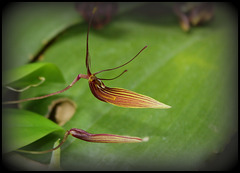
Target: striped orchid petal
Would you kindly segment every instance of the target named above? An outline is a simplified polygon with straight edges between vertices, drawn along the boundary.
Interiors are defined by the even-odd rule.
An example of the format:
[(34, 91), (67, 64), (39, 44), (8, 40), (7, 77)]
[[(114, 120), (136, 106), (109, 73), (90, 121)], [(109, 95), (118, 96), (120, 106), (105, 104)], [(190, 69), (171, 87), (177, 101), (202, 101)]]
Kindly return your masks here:
[(171, 107), (158, 101), (150, 97), (141, 94), (135, 93), (135, 92), (120, 88), (110, 88), (104, 85), (104, 83), (99, 79), (96, 76), (92, 75), (89, 79), (89, 85), (92, 92), (94, 96), (100, 100), (105, 102), (110, 103), (116, 106), (131, 108), (160, 108), (162, 109), (169, 108)]
[(89, 142), (102, 143), (136, 143), (144, 141), (144, 140), (138, 137), (124, 136), (109, 134), (92, 134), (80, 129), (73, 128), (69, 130), (69, 134), (70, 134), (75, 137), (82, 140)]

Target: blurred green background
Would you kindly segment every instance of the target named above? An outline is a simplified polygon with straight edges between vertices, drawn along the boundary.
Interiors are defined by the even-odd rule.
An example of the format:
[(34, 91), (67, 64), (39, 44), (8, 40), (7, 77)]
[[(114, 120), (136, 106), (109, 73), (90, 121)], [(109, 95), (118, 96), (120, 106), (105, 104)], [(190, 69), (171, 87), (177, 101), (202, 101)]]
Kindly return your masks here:
[[(61, 167), (65, 170), (176, 170), (227, 169), (224, 165), (214, 168), (208, 167), (212, 160), (216, 160), (225, 150), (230, 141), (238, 132), (237, 99), (237, 61), (237, 35), (237, 12), (228, 3), (214, 3), (214, 19), (203, 25), (192, 27), (189, 32), (185, 32), (180, 28), (177, 17), (172, 10), (173, 3), (118, 3), (118, 10), (110, 23), (98, 30), (91, 28), (89, 42), (92, 72), (115, 67), (126, 62), (136, 55), (147, 44), (147, 49), (142, 52), (139, 57), (124, 68), (99, 74), (100, 78), (113, 78), (127, 68), (128, 72), (116, 80), (104, 82), (106, 86), (124, 88), (152, 97), (173, 107), (169, 109), (164, 110), (156, 109), (133, 109), (117, 107), (97, 100), (91, 93), (86, 80), (82, 79), (70, 89), (62, 94), (41, 100), (28, 102), (21, 104), (20, 109), (28, 110), (44, 116), (48, 113), (48, 108), (52, 101), (61, 98), (67, 98), (73, 101), (77, 106), (73, 117), (61, 127), (65, 130), (73, 128), (79, 128), (92, 133), (105, 133), (143, 137), (149, 137), (149, 141), (137, 144), (106, 144), (90, 143), (76, 139), (70, 136), (65, 144), (61, 148)], [(19, 67), (31, 61), (38, 55), (38, 62), (53, 63), (62, 73), (52, 73), (46, 74), (46, 69), (39, 71), (47, 78), (46, 82), (37, 87), (33, 87), (21, 93), (20, 98), (26, 98), (43, 95), (60, 90), (67, 86), (79, 73), (86, 74), (85, 60), (87, 24), (75, 8), (75, 3), (12, 3), (4, 8), (2, 28), (3, 74), (4, 79), (7, 70)], [(4, 155), (7, 164), (23, 170), (43, 169), (30, 165), (39, 164), (49, 164), (51, 157), (51, 153), (41, 155), (21, 154), (12, 152)], [(45, 137), (36, 137), (34, 130), (27, 130), (20, 140), (24, 141), (27, 135), (33, 138), (24, 149), (29, 150), (45, 150), (51, 148), (56, 140), (63, 137), (64, 131), (59, 126), (54, 133), (42, 132)], [(65, 79), (66, 83), (55, 82), (54, 78), (58, 79), (58, 75)], [(2, 135), (9, 137), (4, 125)], [(19, 130), (26, 128), (28, 121), (27, 119)], [(8, 93), (3, 89), (3, 96), (8, 98)], [(9, 124), (18, 124), (17, 120), (13, 119)], [(26, 75), (26, 79), (32, 80), (32, 76)], [(3, 124), (7, 116), (3, 114)], [(222, 162), (229, 166), (228, 160)]]

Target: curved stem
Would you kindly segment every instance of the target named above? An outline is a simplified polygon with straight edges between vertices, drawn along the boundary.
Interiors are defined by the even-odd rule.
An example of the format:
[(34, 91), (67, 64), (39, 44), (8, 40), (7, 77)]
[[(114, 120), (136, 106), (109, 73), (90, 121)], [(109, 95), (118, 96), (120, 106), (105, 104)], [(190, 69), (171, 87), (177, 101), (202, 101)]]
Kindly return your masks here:
[(60, 144), (54, 148), (48, 150), (42, 151), (33, 151), (21, 150), (17, 150), (15, 151), (25, 153), (34, 154), (44, 154), (50, 152), (51, 152), (57, 149), (65, 142), (67, 138), (70, 133), (71, 132), (67, 130), (65, 133), (64, 137)]
[(22, 92), (30, 88), (31, 87), (36, 87), (42, 84), (45, 80), (45, 78), (40, 76), (39, 78), (40, 82), (36, 84), (32, 84), (25, 87), (26, 88), (19, 89), (15, 89), (9, 86), (6, 86), (6, 88), (8, 88), (10, 90), (17, 92)]
[(88, 76), (87, 75), (79, 74), (73, 81), (70, 85), (63, 89), (59, 91), (49, 94), (42, 96), (30, 98), (20, 100), (14, 101), (10, 101), (2, 102), (2, 104), (14, 104), (24, 102), (26, 101), (37, 100), (52, 96), (58, 94), (59, 94), (67, 90), (75, 84), (80, 78), (84, 78), (88, 79)]

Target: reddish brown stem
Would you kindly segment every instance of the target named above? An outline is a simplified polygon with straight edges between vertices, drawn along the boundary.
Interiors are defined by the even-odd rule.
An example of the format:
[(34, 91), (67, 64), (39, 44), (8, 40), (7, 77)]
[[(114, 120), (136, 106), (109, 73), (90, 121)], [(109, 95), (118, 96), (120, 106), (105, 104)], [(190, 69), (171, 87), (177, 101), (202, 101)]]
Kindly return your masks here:
[(67, 90), (71, 87), (81, 78), (83, 78), (88, 79), (88, 75), (80, 74), (73, 80), (73, 81), (70, 85), (63, 89), (59, 91), (49, 94), (42, 96), (30, 98), (20, 100), (14, 101), (7, 101), (2, 103), (5, 104), (14, 104), (24, 102), (26, 101), (37, 100), (52, 96), (58, 94), (59, 94)]
[(92, 15), (90, 21), (89, 22), (87, 34), (86, 47), (86, 63), (87, 73), (90, 77), (91, 74), (90, 67), (90, 59), (89, 50), (88, 43), (89, 37), (89, 33), (91, 25), (91, 24), (93, 20), (94, 15), (97, 9), (95, 6), (92, 11)]
[(47, 150), (43, 151), (32, 151), (20, 150), (16, 150), (16, 151), (24, 153), (35, 154), (44, 154), (50, 152), (51, 152), (57, 149), (65, 142), (67, 138), (70, 133), (71, 132), (67, 130), (62, 141), (61, 142), (57, 147)]

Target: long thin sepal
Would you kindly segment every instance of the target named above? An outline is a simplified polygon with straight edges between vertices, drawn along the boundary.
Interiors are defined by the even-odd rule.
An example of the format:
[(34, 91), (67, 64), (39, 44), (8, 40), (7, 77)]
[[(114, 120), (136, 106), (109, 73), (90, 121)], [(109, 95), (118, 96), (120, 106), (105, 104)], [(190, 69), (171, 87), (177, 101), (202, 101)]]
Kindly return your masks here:
[(140, 50), (137, 55), (135, 55), (132, 59), (125, 63), (117, 67), (109, 69), (99, 71), (93, 74), (95, 75), (105, 71), (108, 71), (117, 69), (126, 65), (135, 59), (143, 50), (147, 48), (147, 46), (146, 46)]
[(95, 13), (97, 9), (95, 6), (92, 11), (92, 15), (90, 21), (89, 22), (87, 34), (86, 49), (86, 62), (87, 74), (90, 75), (91, 75), (90, 66), (90, 61), (89, 48), (88, 44), (89, 40), (89, 33), (93, 18)]

